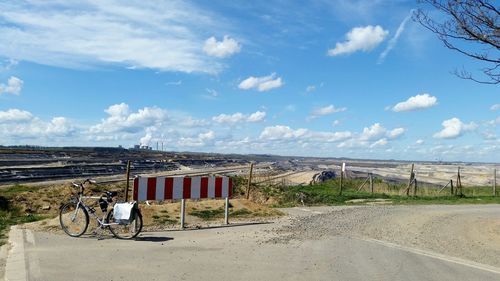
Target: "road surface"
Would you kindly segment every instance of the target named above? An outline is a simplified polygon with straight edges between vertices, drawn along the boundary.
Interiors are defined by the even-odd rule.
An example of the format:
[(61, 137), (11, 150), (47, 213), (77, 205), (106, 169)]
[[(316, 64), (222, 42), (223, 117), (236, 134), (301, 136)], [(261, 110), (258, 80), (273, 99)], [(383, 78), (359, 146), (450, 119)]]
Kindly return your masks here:
[[(143, 233), (137, 241), (118, 240), (106, 235), (101, 241), (94, 237), (72, 238), (65, 235), (21, 229), (12, 230), (11, 239), (18, 240), (17, 251), (22, 250), (22, 255), (7, 261), (6, 280), (46, 280), (50, 281), (67, 280), (454, 280), (500, 280), (500, 268), (443, 254), (363, 236), (347, 234), (351, 231), (324, 233), (320, 236), (296, 234), (292, 239), (280, 239), (298, 222), (332, 218), (332, 224), (336, 224), (337, 215), (330, 215), (331, 210), (338, 208), (345, 214), (342, 207), (327, 207), (309, 208), (305, 207), (285, 210), (291, 215), (267, 224), (246, 224), (195, 230)], [(24, 255), (24, 263), (19, 261)], [(487, 212), (492, 207), (486, 207)], [(20, 273), (25, 268), (25, 274)]]

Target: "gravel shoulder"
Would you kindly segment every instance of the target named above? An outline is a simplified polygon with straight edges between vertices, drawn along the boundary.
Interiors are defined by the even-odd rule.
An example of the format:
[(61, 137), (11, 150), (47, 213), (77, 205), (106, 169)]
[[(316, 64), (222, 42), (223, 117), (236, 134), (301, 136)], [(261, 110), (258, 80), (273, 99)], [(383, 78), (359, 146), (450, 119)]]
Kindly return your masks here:
[(358, 238), (370, 238), (389, 242), (404, 246), (413, 247), (493, 266), (500, 267), (500, 205), (422, 205), (417, 206), (373, 206), (339, 207), (324, 207), (321, 214), (313, 214), (306, 216), (299, 216), (292, 219), (289, 224), (274, 228), (269, 231), (279, 234), (268, 240), (267, 243), (287, 243), (295, 241), (326, 239), (333, 236), (342, 236)]

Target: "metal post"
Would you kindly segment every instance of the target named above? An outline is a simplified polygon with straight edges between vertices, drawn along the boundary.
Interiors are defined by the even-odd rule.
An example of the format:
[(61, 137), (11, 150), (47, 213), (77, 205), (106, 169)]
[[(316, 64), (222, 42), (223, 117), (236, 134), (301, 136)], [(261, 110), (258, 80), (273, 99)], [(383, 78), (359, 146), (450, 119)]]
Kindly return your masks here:
[(226, 197), (225, 200), (225, 224), (228, 225), (229, 223), (228, 219), (229, 215), (229, 197)]
[(341, 171), (340, 178), (340, 184), (339, 195), (342, 195), (343, 187), (343, 171)]
[(248, 184), (247, 186), (246, 199), (249, 199), (250, 192), (250, 188), (252, 179), (253, 169), (254, 164), (252, 163), (251, 162), (250, 168)]
[(180, 217), (181, 221), (181, 229), (184, 229), (185, 225), (185, 199), (181, 199), (181, 219)]
[(374, 192), (373, 179), (372, 173), (369, 173), (369, 178), (370, 186), (371, 194), (375, 193)]
[(129, 161), (127, 162), (126, 177), (126, 181), (125, 198), (125, 202), (128, 202), (129, 185), (130, 170), (131, 162), (132, 161)]

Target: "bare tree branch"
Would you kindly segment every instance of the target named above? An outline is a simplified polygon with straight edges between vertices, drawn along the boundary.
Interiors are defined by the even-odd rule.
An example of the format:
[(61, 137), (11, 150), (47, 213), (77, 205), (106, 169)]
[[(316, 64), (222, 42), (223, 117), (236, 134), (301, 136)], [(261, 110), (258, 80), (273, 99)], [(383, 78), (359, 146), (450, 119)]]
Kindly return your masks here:
[(489, 65), (481, 70), (486, 79), (475, 79), (470, 72), (463, 70), (454, 72), (454, 74), (461, 78), (471, 80), (479, 83), (494, 84), (500, 84), (500, 8), (497, 2), (486, 0), (416, 0), (422, 4), (428, 4), (446, 16), (445, 20), (441, 21), (431, 18), (427, 12), (422, 9), (416, 10), (413, 15), (413, 19), (429, 30), (436, 34), (446, 47), (476, 60), (482, 61)]

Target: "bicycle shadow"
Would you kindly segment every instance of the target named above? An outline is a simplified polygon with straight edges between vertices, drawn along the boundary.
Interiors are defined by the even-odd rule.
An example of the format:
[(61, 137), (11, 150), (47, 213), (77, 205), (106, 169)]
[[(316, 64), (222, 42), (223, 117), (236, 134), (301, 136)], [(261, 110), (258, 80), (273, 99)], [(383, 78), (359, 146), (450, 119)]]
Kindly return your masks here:
[(174, 240), (174, 238), (170, 237), (151, 236), (150, 236), (139, 236), (132, 240), (135, 240), (133, 241), (150, 242), (164, 242), (172, 240)]

